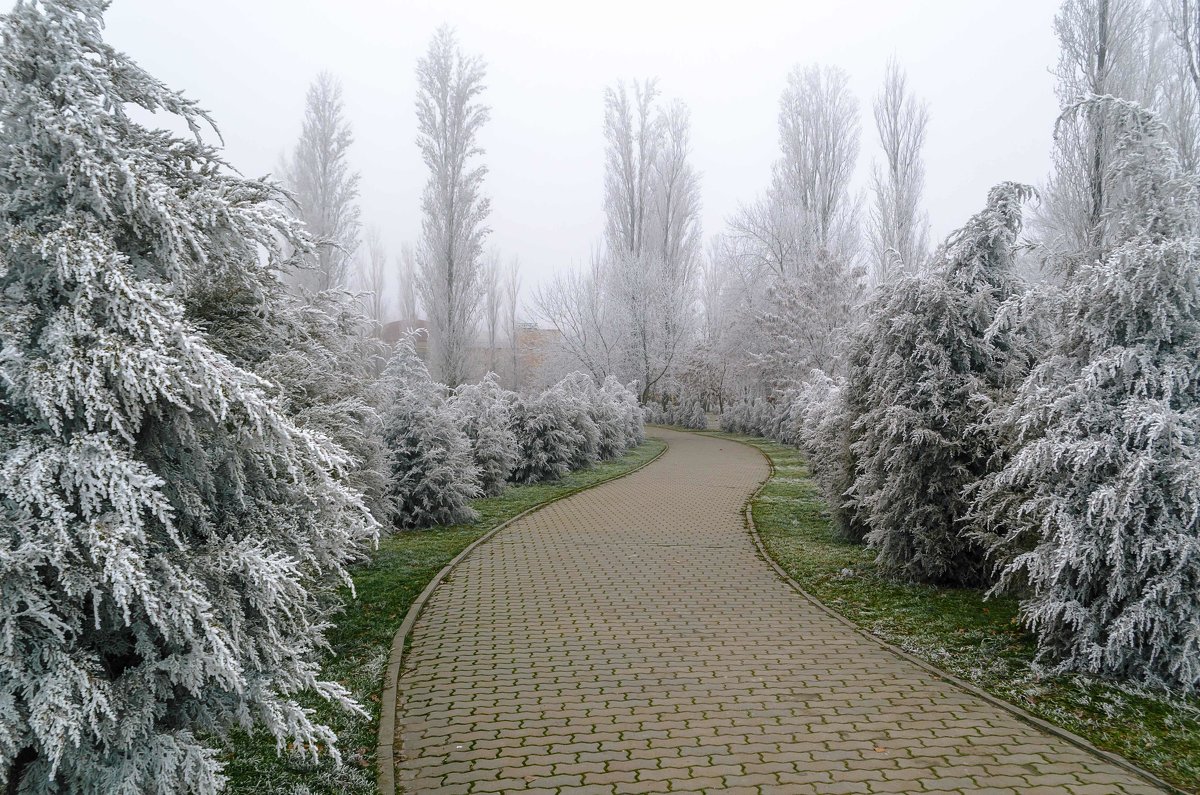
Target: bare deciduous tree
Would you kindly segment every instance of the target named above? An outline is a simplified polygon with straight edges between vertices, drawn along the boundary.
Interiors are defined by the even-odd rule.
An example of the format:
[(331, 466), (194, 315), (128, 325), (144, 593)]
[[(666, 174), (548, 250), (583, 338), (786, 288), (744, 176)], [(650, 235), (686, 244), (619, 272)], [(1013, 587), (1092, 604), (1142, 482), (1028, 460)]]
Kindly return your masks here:
[(1194, 0), (1160, 0), (1158, 10), (1172, 52), (1162, 59), (1165, 63), (1160, 113), (1185, 170), (1195, 173), (1200, 167), (1200, 5)]
[(304, 257), (306, 267), (296, 270), (289, 278), (302, 291), (312, 292), (347, 288), (360, 230), (359, 193), (359, 174), (351, 169), (348, 159), (348, 150), (354, 140), (350, 126), (343, 118), (342, 88), (338, 80), (328, 72), (321, 72), (308, 89), (302, 133), (291, 156), (282, 166), (284, 181), (295, 202), (295, 213), (318, 243), (314, 251)]
[(464, 57), (451, 30), (445, 26), (436, 33), (427, 53), (417, 63), (418, 93), (417, 101), (418, 145), (430, 175), (422, 200), (422, 239), (418, 254), (418, 288), (430, 324), (430, 360), (435, 377), (453, 388), (465, 379), (469, 349), (477, 327), (477, 311), (481, 298), (481, 252), (490, 205), (489, 199), (482, 195), (482, 183), (488, 169), (474, 160), (484, 152), (476, 140), (480, 129), (489, 117), (489, 108), (478, 100), (484, 88), (485, 65), (478, 56)]
[(604, 126), (606, 142), (605, 201), (606, 219), (606, 239), (610, 252), (618, 256), (634, 259), (640, 258), (644, 252), (647, 219), (650, 213), (653, 192), (652, 175), (660, 143), (660, 126), (655, 114), (655, 103), (658, 93), (656, 81), (648, 80), (642, 83), (634, 81), (632, 97), (622, 81), (613, 88), (606, 89)]
[(487, 346), (487, 371), (494, 374), (497, 369), (497, 345), (500, 328), (503, 299), (501, 281), (501, 259), (499, 250), (493, 247), (488, 253), (483, 265), (482, 278), (484, 324)]
[(510, 376), (513, 389), (518, 389), (521, 382), (521, 375), (519, 367), (519, 340), (518, 329), (521, 280), (519, 260), (515, 257), (510, 262), (505, 278), (504, 285), (505, 316), (506, 334), (509, 348), (511, 372)]
[(622, 359), (621, 347), (624, 339), (622, 317), (609, 282), (611, 273), (598, 252), (594, 252), (589, 270), (585, 272), (570, 271), (558, 275), (535, 293), (534, 303), (540, 317), (559, 331), (561, 345), (573, 360), (588, 371), (599, 382), (617, 372)]
[(1170, 32), (1180, 49), (1184, 68), (1193, 85), (1193, 97), (1200, 95), (1200, 3), (1195, 0), (1159, 0), (1161, 8), (1168, 22)]
[(871, 257), (871, 281), (875, 285), (885, 282), (891, 274), (911, 273), (921, 266), (928, 254), (927, 216), (921, 209), (925, 178), (922, 152), (929, 115), (927, 105), (917, 100), (908, 90), (906, 75), (896, 59), (888, 61), (883, 88), (874, 103), (874, 118), (884, 156), (883, 164), (875, 164), (872, 170), (872, 187), (874, 195), (870, 226)]
[(606, 92), (605, 137), (607, 143), (605, 193), (607, 271), (597, 289), (606, 289), (620, 310), (623, 363), (640, 384), (644, 401), (675, 365), (690, 329), (690, 314), (699, 242), (699, 180), (690, 163), (690, 119), (686, 106), (676, 101), (665, 109), (658, 107), (656, 82), (634, 83), (632, 96), (621, 82)]
[[(1066, 0), (1055, 18), (1055, 29), (1060, 45), (1056, 92), (1065, 111), (1090, 96), (1113, 96), (1136, 101), (1147, 107), (1155, 107), (1158, 87), (1153, 75), (1159, 74), (1154, 59), (1159, 50), (1150, 44), (1154, 29), (1144, 0)], [(1070, 272), (1081, 262), (1092, 262), (1108, 243), (1114, 177), (1112, 120), (1107, 117), (1108, 105), (1089, 105), (1086, 114), (1066, 113), (1056, 127), (1053, 172), (1045, 189), (1037, 222), (1047, 242), (1056, 250), (1076, 252), (1074, 256), (1060, 260)]]
[(784, 202), (778, 200), (774, 192), (769, 192), (750, 204), (741, 206), (729, 222), (729, 244), (735, 248), (739, 257), (766, 273), (781, 277), (795, 275), (799, 267), (801, 235), (799, 231), (799, 219)]
[(400, 254), (396, 262), (397, 270), (397, 289), (399, 318), (402, 322), (413, 323), (418, 319), (418, 294), (416, 281), (417, 275), (417, 262), (414, 248), (411, 243), (406, 242), (401, 245)]
[(374, 321), (377, 334), (385, 321), (387, 253), (378, 228), (373, 226), (368, 228), (366, 236), (366, 257), (360, 259), (357, 277), (358, 288), (365, 293), (364, 301), (369, 317)]
[(781, 100), (779, 123), (781, 155), (775, 170), (774, 198), (803, 219), (804, 257), (811, 256), (810, 252), (821, 251), (841, 260), (853, 259), (858, 253), (857, 212), (850, 189), (860, 145), (861, 127), (857, 102), (849, 89), (849, 75), (839, 67), (813, 65), (793, 69)]
[(816, 366), (832, 374), (839, 369), (845, 327), (851, 322), (861, 288), (859, 215), (862, 200), (851, 193), (851, 181), (856, 165), (861, 131), (857, 102), (849, 90), (847, 74), (840, 68), (815, 65), (793, 69), (781, 99), (779, 122), (781, 155), (775, 166), (773, 183), (763, 200), (741, 211), (732, 224), (746, 271), (743, 313), (759, 319), (758, 333), (746, 335), (751, 360), (757, 364), (757, 387), (768, 391), (784, 387)]
[(665, 269), (668, 283), (684, 287), (692, 282), (699, 254), (700, 236), (700, 197), (698, 176), (690, 163), (690, 113), (686, 105), (677, 100), (660, 114), (661, 138), (653, 167), (652, 216), (652, 233), (657, 250), (656, 254)]

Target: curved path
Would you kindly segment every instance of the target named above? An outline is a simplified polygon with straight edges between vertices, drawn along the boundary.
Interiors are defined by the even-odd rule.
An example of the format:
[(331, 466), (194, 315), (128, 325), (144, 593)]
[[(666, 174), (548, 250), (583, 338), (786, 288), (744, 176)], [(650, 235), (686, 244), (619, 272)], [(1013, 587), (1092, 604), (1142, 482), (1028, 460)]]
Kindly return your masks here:
[(415, 625), (399, 686), (396, 747), (398, 784), (408, 793), (443, 792), (614, 793), (686, 791), (790, 793), (978, 792), (999, 793), (1154, 793), (1160, 790), (1058, 738), (1050, 736), (857, 635), (795, 592), (757, 555), (740, 510), (769, 470), (760, 454), (747, 446), (712, 438), (655, 429), (671, 446), (662, 459), (632, 475), (551, 505), (519, 521), (473, 552), (435, 592)]

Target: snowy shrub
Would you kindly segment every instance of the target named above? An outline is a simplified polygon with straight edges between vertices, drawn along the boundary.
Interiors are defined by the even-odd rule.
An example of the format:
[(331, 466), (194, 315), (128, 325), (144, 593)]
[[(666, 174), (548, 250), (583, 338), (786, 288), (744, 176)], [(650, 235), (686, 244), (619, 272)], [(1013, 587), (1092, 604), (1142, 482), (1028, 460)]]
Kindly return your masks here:
[(756, 401), (750, 416), (751, 427), (755, 428), (758, 435), (765, 438), (776, 439), (778, 432), (778, 427), (780, 422), (779, 408), (775, 395), (767, 398), (763, 398)]
[(661, 414), (664, 424), (678, 426), (680, 421), (681, 409), (678, 398), (671, 398), (661, 410)]
[(720, 419), (720, 426), (723, 431), (751, 436), (766, 436), (770, 428), (774, 425), (775, 411), (773, 404), (765, 398), (751, 394), (743, 394), (739, 399), (729, 404)]
[(480, 472), (473, 456), (471, 442), (463, 428), (465, 419), (445, 394), (445, 387), (432, 381), (424, 362), (418, 357), (410, 333), (399, 340), (385, 374), (396, 392), (385, 421), (385, 440), (389, 449), (390, 471), (389, 490), (395, 505), (397, 526), (406, 529), (421, 528), (472, 521), (479, 516), (469, 503), (481, 493)]
[(698, 397), (694, 395), (689, 395), (676, 405), (677, 409), (673, 424), (685, 428), (699, 430), (707, 429), (707, 416)]
[(519, 455), (511, 476), (513, 482), (527, 484), (557, 480), (571, 472), (571, 462), (577, 458), (576, 449), (585, 444), (572, 420), (571, 411), (562, 398), (561, 393), (547, 390), (540, 395), (518, 399), (513, 408), (513, 427), (518, 443)]
[(671, 419), (666, 409), (656, 400), (652, 400), (643, 406), (643, 412), (644, 420), (647, 424), (658, 425), (667, 425), (671, 424)]
[(481, 491), (485, 496), (496, 496), (504, 490), (518, 457), (517, 440), (512, 428), (512, 408), (516, 395), (499, 386), (494, 374), (489, 373), (479, 384), (460, 385), (454, 392), (453, 405), (462, 417), (463, 427), (470, 441), (473, 459), (479, 471)]
[(0, 20), (0, 480), (0, 638), (0, 787), (20, 793), (214, 792), (224, 784), (220, 756), (199, 738), (255, 724), (307, 755), (335, 749), (335, 736), (294, 699), (304, 690), (357, 711), (343, 686), (318, 679), (318, 661), (336, 591), (376, 536), (376, 525), (357, 491), (346, 483), (347, 454), (323, 434), (294, 422), (265, 380), (216, 349), (186, 304), (190, 287), (205, 277), (241, 284), (273, 314), (275, 269), (285, 267), (281, 243), (305, 252), (311, 246), (279, 209), (280, 196), (270, 185), (230, 174), (213, 148), (141, 126), (126, 113), (128, 105), (172, 114), (197, 131), (209, 121), (201, 111), (102, 42), (101, 1), (21, 3)]
[(796, 438), (792, 424), (793, 414), (792, 408), (798, 391), (794, 386), (776, 393), (771, 400), (762, 404), (759, 422), (760, 434), (765, 437), (786, 445), (796, 445)]
[(388, 453), (383, 437), (383, 416), (392, 394), (380, 374), (387, 356), (386, 345), (371, 333), (372, 324), (352, 295), (328, 291), (311, 297), (306, 303), (290, 297), (283, 298), (288, 311), (279, 313), (269, 335), (270, 353), (256, 369), (281, 389), (285, 406), (301, 426), (321, 432), (345, 450), (349, 457), (348, 482), (362, 492), (377, 521), (386, 525), (391, 523), (393, 510), (388, 493)]
[(754, 396), (742, 395), (737, 400), (729, 402), (719, 419), (719, 426), (722, 431), (729, 433), (737, 433), (749, 435), (754, 435), (755, 431), (750, 428), (750, 418)]
[(353, 295), (333, 290), (300, 299), (287, 292), (280, 283), (246, 285), (243, 280), (202, 273), (189, 287), (185, 305), (217, 349), (241, 367), (252, 370), (271, 381), (285, 411), (302, 427), (320, 432), (342, 447), (349, 457), (347, 481), (362, 492), (376, 519), (383, 525), (391, 521), (391, 507), (387, 492), (387, 452), (382, 436), (382, 419), (392, 393), (380, 375), (388, 353), (386, 344), (373, 335), (372, 324)]
[(798, 445), (802, 450), (827, 506), (836, 532), (846, 540), (861, 541), (866, 532), (858, 521), (857, 512), (848, 500), (848, 493), (855, 476), (854, 459), (851, 449), (853, 416), (846, 401), (844, 380), (831, 378), (822, 371), (813, 369), (808, 381), (799, 388), (792, 406), (790, 423)]
[(610, 375), (605, 380), (601, 387), (601, 391), (613, 405), (621, 407), (624, 421), (624, 435), (626, 447), (631, 448), (640, 445), (645, 439), (644, 425), (646, 420), (635, 390), (621, 383), (614, 377)]
[(620, 395), (609, 391), (603, 385), (594, 392), (593, 416), (599, 430), (598, 455), (601, 460), (609, 460), (619, 457), (630, 447), (631, 441), (629, 437), (630, 430), (626, 415), (626, 406)]
[(598, 388), (588, 374), (578, 372), (571, 374), (538, 396), (519, 398), (513, 406), (513, 427), (517, 440), (519, 454), (511, 478), (516, 483), (533, 483), (559, 479), (574, 469), (589, 466), (596, 461), (614, 458), (644, 441), (643, 411), (634, 392), (611, 376)]
[(699, 399), (694, 396), (671, 395), (663, 398), (661, 403), (658, 399), (646, 404), (644, 411), (645, 422), (692, 429), (706, 429), (707, 419)]
[(582, 372), (575, 372), (569, 374), (548, 390), (551, 399), (558, 401), (575, 430), (579, 440), (573, 449), (570, 464), (570, 469), (580, 469), (592, 466), (599, 458), (600, 432), (595, 415), (599, 397), (597, 388), (591, 376)]
[(854, 444), (857, 472), (853, 489), (870, 528), (866, 542), (879, 552), (879, 564), (894, 575), (913, 580), (970, 585), (986, 579), (983, 549), (963, 531), (962, 521), (969, 511), (969, 496), (963, 493), (985, 475), (998, 444), (988, 425), (995, 405), (1007, 399), (1029, 366), (1017, 336), (990, 328), (1001, 304), (1017, 292), (1019, 283), (1011, 271), (1022, 208), (1032, 189), (1006, 182), (990, 191), (986, 207), (943, 244), (930, 271), (891, 283), (872, 304), (870, 318), (857, 342), (865, 353), (857, 359), (850, 379), (860, 387), (865, 411), (855, 420), (861, 435)]
[(1109, 97), (1090, 99), (1074, 112), (1109, 114), (1120, 132), (1115, 141), (1114, 211), (1108, 219), (1115, 243), (1099, 260), (1078, 270), (1066, 288), (1058, 320), (1061, 331), (1046, 359), (1027, 378), (1005, 418), (1016, 437), (1014, 456), (981, 488), (976, 512), (988, 525), (982, 537), (1004, 565), (998, 586), (1030, 595), (1022, 603), (1022, 615), (1037, 636), (1040, 661), (1056, 669), (1129, 677), (1193, 692), (1200, 689), (1200, 348), (1200, 201), (1194, 176), (1182, 171), (1160, 121), (1137, 105)]

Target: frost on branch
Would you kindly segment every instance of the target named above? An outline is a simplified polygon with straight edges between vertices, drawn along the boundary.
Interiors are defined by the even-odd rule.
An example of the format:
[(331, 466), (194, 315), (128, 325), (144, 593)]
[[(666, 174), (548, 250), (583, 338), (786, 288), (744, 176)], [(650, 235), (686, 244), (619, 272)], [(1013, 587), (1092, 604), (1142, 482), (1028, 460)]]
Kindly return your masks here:
[(585, 468), (595, 463), (599, 457), (600, 431), (595, 415), (599, 394), (592, 377), (582, 372), (572, 372), (548, 390), (566, 413), (579, 441), (571, 454), (570, 465), (571, 470)]
[(1046, 359), (1029, 375), (1005, 418), (1016, 437), (1015, 452), (1004, 468), (986, 481), (975, 510), (990, 530), (981, 537), (1004, 564), (999, 587), (1033, 591), (1021, 605), (1024, 617), (1037, 636), (1041, 661), (1055, 668), (1133, 678), (1195, 692), (1200, 686), (1200, 412), (1200, 207), (1195, 175), (1184, 173), (1157, 117), (1133, 103), (1108, 97), (1092, 97), (1067, 113), (1103, 114), (1119, 132), (1114, 145), (1115, 198), (1106, 224), (1113, 242), (1098, 261), (1080, 267), (1066, 289), (1058, 317), (1060, 333)]
[(575, 469), (588, 466), (598, 460), (613, 458), (644, 441), (643, 412), (634, 392), (610, 376), (599, 388), (588, 374), (575, 371), (539, 395), (518, 398), (513, 407), (513, 428), (519, 445), (519, 456), (512, 475), (513, 483), (530, 483), (557, 480)]
[(387, 492), (388, 464), (382, 433), (383, 414), (391, 400), (391, 391), (380, 375), (388, 347), (372, 333), (372, 324), (353, 295), (332, 290), (298, 299), (283, 288), (273, 274), (265, 273), (261, 282), (246, 286), (227, 279), (203, 279), (189, 290), (188, 309), (206, 329), (211, 343), (239, 365), (269, 379), (285, 411), (303, 428), (320, 432), (340, 446), (348, 455), (347, 481), (362, 493), (375, 518), (382, 524), (390, 523), (392, 510)]
[(803, 451), (814, 478), (820, 488), (835, 528), (841, 537), (848, 540), (860, 541), (865, 534), (848, 493), (854, 480), (855, 462), (851, 449), (853, 414), (846, 401), (844, 379), (831, 378), (822, 371), (813, 369), (808, 380), (797, 391), (791, 407), (790, 425), (796, 438), (796, 443)]
[(224, 780), (216, 753), (197, 738), (255, 724), (312, 755), (337, 739), (294, 700), (305, 690), (357, 710), (342, 686), (319, 680), (318, 661), (335, 586), (349, 582), (347, 567), (376, 536), (376, 524), (346, 477), (347, 453), (318, 431), (297, 425), (273, 395), (274, 387), (215, 347), (189, 309), (190, 289), (204, 278), (229, 280), (253, 289), (272, 284), (283, 240), (300, 249), (309, 245), (278, 209), (278, 194), (267, 184), (230, 175), (213, 148), (141, 127), (124, 114), (127, 103), (176, 115), (198, 132), (207, 116), (102, 42), (100, 1), (21, 3), (0, 22), (0, 514), (0, 783), (28, 792), (213, 792)]
[(479, 383), (461, 385), (454, 392), (453, 405), (463, 419), (463, 427), (470, 441), (474, 461), (480, 472), (481, 491), (486, 496), (494, 496), (502, 493), (517, 462), (517, 440), (512, 428), (512, 407), (517, 395), (500, 387), (494, 374), (490, 373)]
[(394, 385), (395, 395), (385, 423), (385, 438), (390, 454), (390, 493), (395, 505), (397, 526), (408, 529), (473, 521), (478, 515), (469, 502), (481, 494), (480, 471), (473, 456), (471, 442), (463, 428), (463, 416), (446, 396), (446, 387), (432, 381), (425, 365), (415, 351), (412, 334), (400, 338), (384, 377)]
[[(643, 411), (638, 399), (637, 392), (631, 387), (621, 384), (615, 377), (610, 375), (605, 380), (601, 386), (601, 391), (608, 402), (619, 409), (623, 424), (623, 435), (625, 448), (635, 447), (645, 442), (644, 419)], [(615, 429), (612, 433), (616, 435)]]
[(970, 499), (963, 493), (987, 473), (996, 445), (988, 423), (995, 404), (1004, 402), (1028, 367), (1019, 337), (990, 329), (1000, 306), (1020, 289), (1011, 270), (1023, 203), (1032, 193), (1025, 186), (1005, 182), (990, 191), (987, 206), (945, 243), (928, 272), (887, 284), (872, 304), (870, 317), (859, 338), (847, 389), (864, 410), (855, 420), (858, 437), (853, 446), (857, 469), (853, 495), (870, 528), (866, 538), (886, 570), (908, 579), (964, 585), (977, 584), (985, 578), (984, 556), (979, 545), (961, 532)]

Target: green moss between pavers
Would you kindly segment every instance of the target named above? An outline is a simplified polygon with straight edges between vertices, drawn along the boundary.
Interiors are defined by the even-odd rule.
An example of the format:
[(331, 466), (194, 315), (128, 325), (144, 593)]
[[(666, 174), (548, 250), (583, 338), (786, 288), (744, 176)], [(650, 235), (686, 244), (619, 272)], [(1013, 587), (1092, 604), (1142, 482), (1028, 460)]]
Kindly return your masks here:
[(376, 785), (375, 752), (380, 692), (392, 641), (409, 607), (429, 582), (462, 549), (500, 523), (540, 503), (637, 468), (658, 454), (665, 445), (659, 440), (650, 440), (619, 459), (576, 472), (555, 483), (511, 487), (499, 497), (478, 500), (473, 503), (481, 518), (472, 524), (398, 533), (383, 540), (370, 563), (353, 572), (357, 599), (347, 599), (347, 609), (336, 617), (328, 637), (332, 650), (322, 670), (325, 678), (341, 682), (370, 713), (369, 719), (347, 714), (315, 698), (302, 702), (314, 709), (318, 719), (336, 731), (345, 764), (337, 768), (324, 756), (316, 765), (291, 755), (277, 756), (273, 739), (261, 731), (252, 735), (234, 734), (223, 755), (230, 792), (260, 795), (298, 795), (324, 793), (351, 795), (374, 793)]
[(825, 506), (798, 450), (764, 440), (720, 433), (710, 435), (747, 442), (765, 453), (773, 462), (776, 472), (751, 504), (754, 521), (769, 555), (807, 591), (862, 628), (936, 666), (1132, 762), (1189, 792), (1200, 792), (1200, 699), (1187, 699), (1084, 676), (1037, 677), (1031, 670), (1035, 642), (1017, 620), (1017, 601), (1011, 598), (985, 599), (981, 591), (899, 583), (880, 576), (870, 549), (835, 538)]

